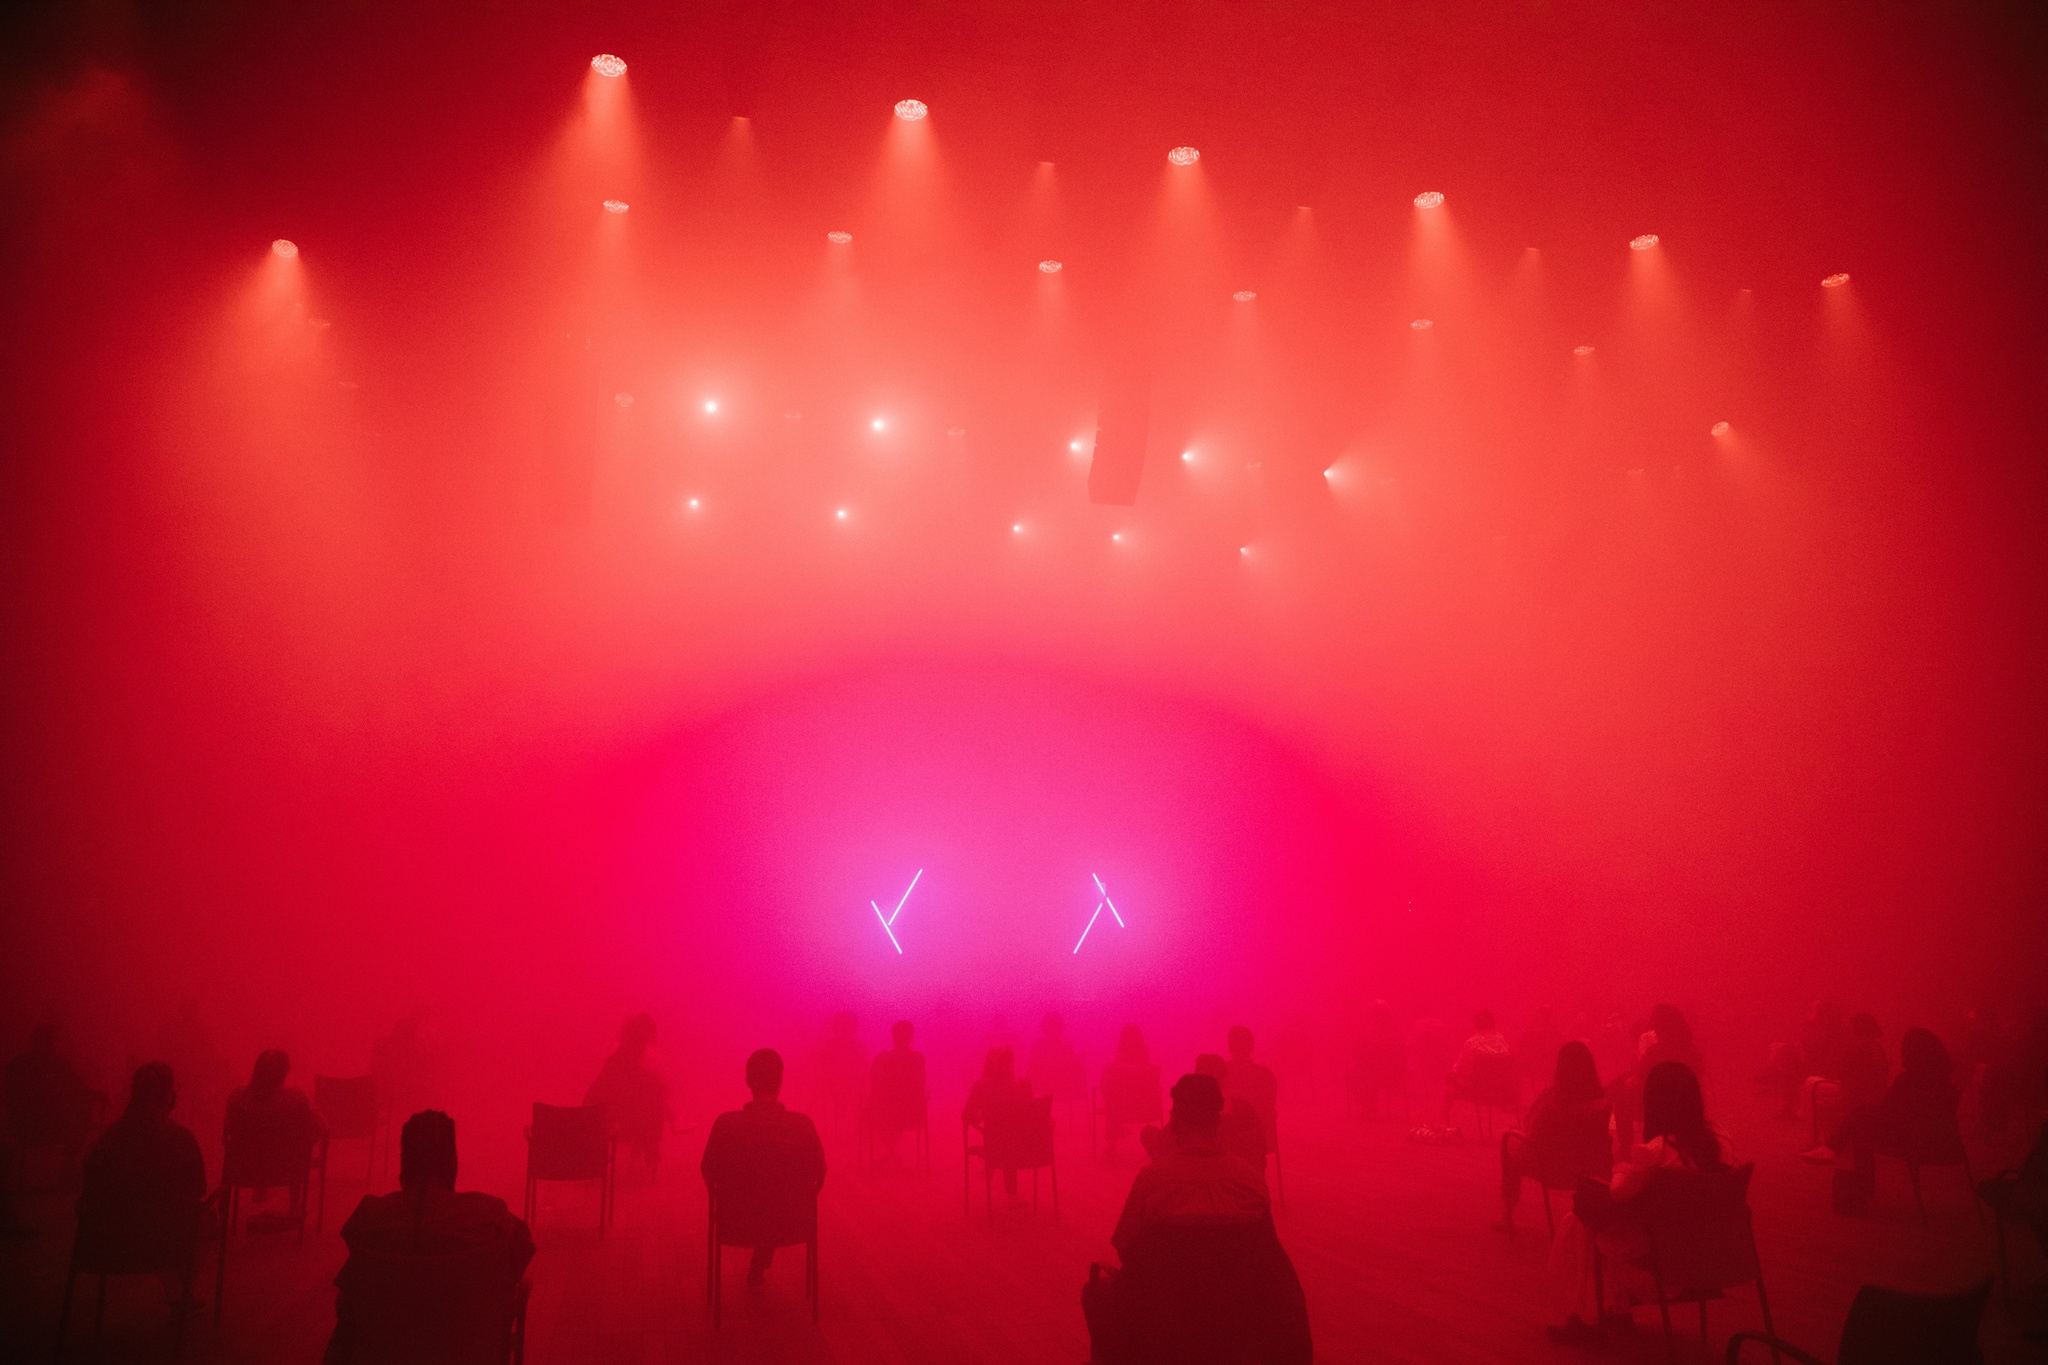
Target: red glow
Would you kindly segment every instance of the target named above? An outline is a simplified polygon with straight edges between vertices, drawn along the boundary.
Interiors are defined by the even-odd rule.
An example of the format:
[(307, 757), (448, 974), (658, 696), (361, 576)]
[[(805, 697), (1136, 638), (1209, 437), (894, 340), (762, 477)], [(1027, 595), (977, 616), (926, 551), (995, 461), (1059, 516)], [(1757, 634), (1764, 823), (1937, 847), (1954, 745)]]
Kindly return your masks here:
[(844, 245), (850, 243), (853, 239), (851, 233), (843, 230), (834, 230), (826, 233), (829, 242), (838, 245)]
[(1573, 355), (1580, 357), (1587, 357), (1595, 354), (1595, 346), (1588, 344), (1581, 344), (1573, 348)]
[(1167, 159), (1171, 165), (1184, 167), (1192, 165), (1198, 162), (1201, 154), (1195, 147), (1183, 145), (1172, 148), (1167, 154)]
[(1660, 239), (1658, 235), (1653, 233), (1645, 233), (1632, 238), (1629, 243), (1631, 249), (1637, 251), (1647, 251), (1657, 246)]
[(1838, 272), (1824, 277), (1821, 282), (1822, 288), (1838, 288), (1850, 282), (1850, 275), (1846, 272)]
[(1445, 201), (1444, 193), (1437, 191), (1425, 191), (1415, 196), (1414, 203), (1416, 207), (1424, 209), (1433, 209), (1441, 206)]
[(1037, 267), (1040, 272), (1047, 274), (1058, 274), (1063, 268), (1063, 263), (1054, 259), (1047, 259), (1039, 262)]
[(299, 253), (299, 249), (295, 243), (287, 239), (280, 238), (271, 243), (271, 250), (276, 256), (286, 259), (296, 258)]
[(1243, 289), (1233, 293), (1232, 298), (1239, 302), (1251, 302), (1257, 298), (1256, 292), (1248, 289)]
[(614, 55), (607, 53), (595, 56), (591, 59), (590, 67), (597, 75), (608, 78), (617, 78), (623, 76), (628, 68), (624, 60)]
[(1716, 437), (1724, 436), (1731, 430), (1730, 425), (1726, 420), (1715, 422), (1710, 429), (1710, 434)]
[(926, 103), (916, 99), (905, 99), (897, 102), (894, 107), (895, 117), (906, 122), (913, 122), (925, 119), (929, 112)]
[(1413, 330), (1422, 331), (1432, 328), (1434, 324), (1432, 319), (1426, 318), (1417, 318), (1411, 322), (1410, 326)]
[(608, 199), (603, 202), (602, 206), (606, 212), (613, 214), (626, 214), (631, 206), (625, 201), (616, 199)]

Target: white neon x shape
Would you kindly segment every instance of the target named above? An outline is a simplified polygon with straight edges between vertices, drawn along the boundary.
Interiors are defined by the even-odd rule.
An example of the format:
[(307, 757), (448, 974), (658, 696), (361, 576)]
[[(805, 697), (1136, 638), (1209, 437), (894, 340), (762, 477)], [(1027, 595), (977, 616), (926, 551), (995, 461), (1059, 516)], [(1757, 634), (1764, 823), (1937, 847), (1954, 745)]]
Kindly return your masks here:
[(1114, 905), (1099, 875), (1090, 873), (1100, 893), (1100, 898), (1084, 930), (1073, 951), (1076, 955), (1099, 916), (1101, 909), (1106, 906), (1110, 908), (1117, 927), (1121, 928), (1125, 926), (1120, 913)]
[(900, 955), (903, 951), (900, 944), (893, 932), (892, 926), (922, 874), (922, 869), (919, 869), (893, 911), (885, 917), (873, 899), (870, 903), (890, 941)]

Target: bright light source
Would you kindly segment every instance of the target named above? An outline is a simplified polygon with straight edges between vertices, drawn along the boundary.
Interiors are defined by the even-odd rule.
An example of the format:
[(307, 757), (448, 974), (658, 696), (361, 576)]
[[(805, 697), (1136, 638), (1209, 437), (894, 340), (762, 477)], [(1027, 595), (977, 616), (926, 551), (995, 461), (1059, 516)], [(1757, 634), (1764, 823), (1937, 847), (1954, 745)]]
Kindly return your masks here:
[(1191, 463), (1194, 457), (1192, 450), (1182, 452), (1181, 458), (1184, 463)]
[(1333, 478), (1335, 473), (1334, 466), (1323, 471), (1323, 476), (1327, 479)]
[(842, 230), (833, 230), (826, 234), (829, 241), (834, 244), (843, 245), (852, 242), (852, 233)]
[(1837, 272), (1824, 277), (1820, 284), (1825, 288), (1837, 288), (1847, 284), (1851, 276), (1846, 272)]
[(621, 77), (627, 70), (627, 63), (617, 56), (607, 53), (595, 56), (591, 59), (590, 68), (599, 75), (609, 78)]
[(1023, 532), (1024, 528), (1022, 523), (1014, 523), (1011, 528), (1013, 533), (1020, 534)]
[(1078, 452), (1082, 449), (1082, 443), (1078, 440), (1074, 440), (1069, 443), (1069, 451)]
[(716, 400), (706, 400), (703, 404), (703, 410), (708, 414), (715, 414), (718, 410), (718, 404)]
[(1257, 296), (1255, 291), (1247, 290), (1236, 290), (1232, 296), (1235, 301), (1242, 302), (1250, 302), (1255, 300)]
[(1645, 233), (1632, 238), (1629, 244), (1630, 248), (1637, 251), (1646, 251), (1658, 245), (1660, 239), (1656, 233)]
[(907, 122), (919, 121), (927, 117), (929, 107), (923, 102), (916, 99), (904, 99), (895, 104), (894, 111), (897, 118)]
[(1058, 274), (1063, 268), (1063, 262), (1053, 259), (1046, 259), (1038, 263), (1038, 271), (1047, 274)]
[(1445, 196), (1440, 191), (1425, 191), (1415, 196), (1413, 201), (1416, 207), (1426, 209), (1431, 209), (1439, 207), (1444, 203)]
[(629, 392), (622, 391), (615, 394), (614, 401), (621, 409), (630, 408), (635, 401), (634, 395)]
[(700, 499), (693, 497), (688, 500), (687, 506), (692, 510), (698, 510), (700, 506)]
[(614, 214), (624, 214), (629, 211), (630, 205), (625, 201), (617, 199), (608, 199), (603, 202), (603, 208), (608, 212)]
[(845, 521), (848, 517), (848, 510), (842, 507), (836, 510), (835, 515), (838, 520)]
[(1573, 355), (1583, 357), (1591, 356), (1595, 351), (1595, 347), (1589, 344), (1581, 344), (1573, 348)]
[(880, 417), (875, 417), (871, 423), (871, 428), (878, 432), (884, 430), (885, 426), (885, 420)]
[(1424, 331), (1430, 329), (1433, 325), (1433, 320), (1426, 318), (1419, 318), (1412, 321), (1410, 325), (1413, 330), (1420, 331)]
[(1240, 546), (1240, 555), (1248, 556), (1250, 552), (1250, 546)]
[(298, 256), (299, 250), (295, 243), (287, 239), (280, 238), (273, 241), (270, 248), (277, 257), (288, 259)]
[(1167, 158), (1172, 165), (1179, 166), (1189, 166), (1199, 161), (1200, 153), (1195, 147), (1182, 145), (1168, 151)]
[(1112, 542), (1120, 542), (1121, 538), (1121, 532), (1112, 533)]
[(922, 870), (920, 868), (897, 905), (889, 915), (884, 916), (875, 902), (871, 900), (871, 906), (894, 947), (898, 953), (902, 954), (902, 947), (893, 932), (893, 926), (900, 914), (904, 904), (920, 878)]
[(1726, 420), (1715, 422), (1710, 429), (1710, 434), (1716, 437), (1724, 436), (1730, 431), (1730, 425)]

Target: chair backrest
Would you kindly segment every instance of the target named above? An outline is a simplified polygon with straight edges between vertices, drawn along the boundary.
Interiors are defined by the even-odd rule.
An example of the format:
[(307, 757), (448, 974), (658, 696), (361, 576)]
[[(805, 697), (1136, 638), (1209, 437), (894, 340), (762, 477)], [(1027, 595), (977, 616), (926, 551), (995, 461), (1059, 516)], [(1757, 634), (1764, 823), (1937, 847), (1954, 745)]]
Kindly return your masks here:
[(1984, 1357), (1977, 1343), (1980, 1324), (1994, 1281), (1988, 1276), (1964, 1291), (1946, 1295), (1917, 1294), (1870, 1285), (1861, 1286), (1852, 1304), (1840, 1343), (1837, 1365), (1980, 1365)]
[(988, 1107), (984, 1129), (984, 1150), (989, 1167), (1002, 1170), (1027, 1170), (1053, 1164), (1053, 1095), (996, 1102)]
[(601, 1179), (607, 1174), (610, 1159), (609, 1134), (604, 1105), (572, 1107), (554, 1106), (536, 1102), (533, 1106), (529, 1145), (530, 1170), (533, 1178), (545, 1180), (576, 1180)]
[(723, 1245), (753, 1247), (798, 1245), (809, 1241), (816, 1234), (818, 1193), (801, 1172), (787, 1170), (771, 1159), (744, 1165), (741, 1173), (712, 1188), (710, 1214), (718, 1241)]
[(1581, 1179), (1605, 1180), (1610, 1177), (1613, 1165), (1612, 1110), (1610, 1105), (1602, 1103), (1559, 1115), (1547, 1141), (1536, 1152), (1541, 1180), (1551, 1189), (1574, 1190)]
[(1474, 1091), (1489, 1104), (1510, 1109), (1520, 1109), (1519, 1067), (1517, 1059), (1512, 1053), (1480, 1053), (1472, 1058), (1471, 1082)]
[(245, 1104), (238, 1107), (231, 1099), (223, 1155), (223, 1184), (236, 1187), (293, 1186), (307, 1179), (316, 1136), (310, 1109), (302, 1094), (293, 1090), (271, 1102)]
[(1754, 1164), (1695, 1171), (1672, 1169), (1656, 1171), (1637, 1203), (1649, 1237), (1651, 1264), (1667, 1296), (1678, 1297), (1712, 1293), (1755, 1281), (1759, 1273), (1747, 1196)]
[(336, 1335), (326, 1358), (327, 1365), (499, 1365), (507, 1360), (511, 1320), (518, 1293), (519, 1273), (499, 1247), (481, 1253), (403, 1254), (372, 1250), (353, 1250), (338, 1279)]
[(1129, 1066), (1114, 1063), (1104, 1069), (1101, 1086), (1101, 1096), (1105, 1118), (1112, 1123), (1158, 1123), (1162, 1117), (1158, 1068), (1156, 1064)]
[(330, 1137), (340, 1139), (360, 1139), (375, 1137), (377, 1120), (377, 1083), (373, 1075), (341, 1078), (315, 1074), (313, 1104), (326, 1123)]

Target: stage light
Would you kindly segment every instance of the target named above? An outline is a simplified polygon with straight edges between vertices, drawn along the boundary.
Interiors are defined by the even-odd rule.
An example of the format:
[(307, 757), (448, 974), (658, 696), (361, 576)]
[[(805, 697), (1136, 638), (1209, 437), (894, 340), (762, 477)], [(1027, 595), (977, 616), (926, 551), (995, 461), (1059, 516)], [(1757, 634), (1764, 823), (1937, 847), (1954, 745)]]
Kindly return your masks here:
[(1837, 288), (1847, 284), (1850, 280), (1850, 275), (1846, 272), (1837, 272), (1824, 277), (1821, 282), (1822, 288)]
[(1074, 440), (1069, 442), (1069, 447), (1070, 451), (1077, 452), (1081, 451), (1082, 447), (1082, 443), (1078, 440)]
[(1063, 268), (1063, 262), (1053, 259), (1046, 259), (1038, 263), (1038, 271), (1049, 275), (1059, 273)]
[(718, 410), (718, 403), (714, 400), (706, 400), (703, 404), (703, 410), (708, 414), (715, 414)]
[(1182, 452), (1180, 458), (1185, 463), (1191, 463), (1194, 457), (1194, 453), (1191, 450)]
[(1646, 251), (1658, 245), (1660, 239), (1656, 233), (1645, 233), (1632, 238), (1629, 243), (1630, 248), (1637, 251)]
[(1113, 542), (1121, 542), (1121, 533), (1119, 532), (1112, 533), (1111, 538)]
[(899, 119), (908, 122), (920, 121), (927, 117), (928, 108), (924, 102), (914, 99), (904, 99), (896, 103), (894, 107), (895, 116)]
[(852, 233), (841, 230), (833, 230), (826, 234), (829, 241), (835, 244), (842, 245), (850, 243), (852, 239)]
[(1076, 956), (1080, 948), (1085, 942), (1085, 940), (1099, 916), (1103, 903), (1098, 902), (1072, 952)]
[(1413, 330), (1422, 331), (1430, 329), (1433, 325), (1433, 320), (1426, 318), (1419, 318), (1412, 321), (1410, 325)]
[(949, 438), (958, 439), (963, 438), (967, 433), (965, 427), (949, 427), (946, 433)]
[(1726, 436), (1730, 429), (1730, 425), (1726, 420), (1715, 422), (1710, 429), (1710, 434), (1716, 437)]
[(880, 417), (875, 417), (871, 423), (871, 428), (875, 431), (879, 432), (885, 429), (885, 420)]
[(1090, 873), (1102, 898), (1102, 903), (1108, 906), (1111, 910), (1118, 927), (1126, 927), (1099, 874)]
[(872, 899), (870, 905), (896, 950), (900, 955), (903, 950), (893, 931), (893, 923), (899, 917), (904, 904), (923, 873), (920, 868), (893, 911), (886, 918)]
[(626, 201), (615, 199), (608, 199), (603, 202), (603, 207), (608, 213), (617, 214), (624, 214), (629, 211), (630, 206)]
[(622, 76), (627, 70), (626, 62), (615, 55), (607, 53), (592, 57), (590, 65), (592, 70), (602, 77), (615, 78)]
[(1200, 158), (1200, 153), (1195, 147), (1182, 145), (1175, 147), (1168, 152), (1167, 158), (1172, 165), (1179, 166), (1187, 166), (1195, 164)]
[(614, 395), (614, 401), (621, 409), (630, 408), (634, 402), (634, 395), (629, 392), (620, 391)]
[(1241, 556), (1248, 556), (1250, 552), (1250, 547), (1248, 545), (1239, 547), (1239, 552)]
[(295, 258), (299, 253), (299, 249), (293, 241), (281, 238), (273, 241), (270, 248), (277, 257), (288, 259)]
[(1444, 202), (1445, 197), (1441, 192), (1435, 191), (1425, 191), (1415, 196), (1413, 202), (1417, 208), (1430, 209), (1440, 207)]
[(690, 510), (694, 511), (699, 509), (700, 505), (700, 499), (693, 497), (688, 500), (687, 504)]
[(1022, 523), (1014, 523), (1011, 528), (1014, 534), (1021, 534), (1024, 528)]
[(1257, 296), (1255, 291), (1249, 290), (1240, 290), (1234, 292), (1232, 296), (1235, 301), (1242, 302), (1250, 302), (1255, 300)]
[(1589, 344), (1581, 344), (1573, 348), (1573, 355), (1583, 357), (1591, 356), (1595, 351), (1595, 347)]
[(842, 507), (837, 509), (835, 513), (836, 518), (842, 522), (848, 519), (848, 510)]

